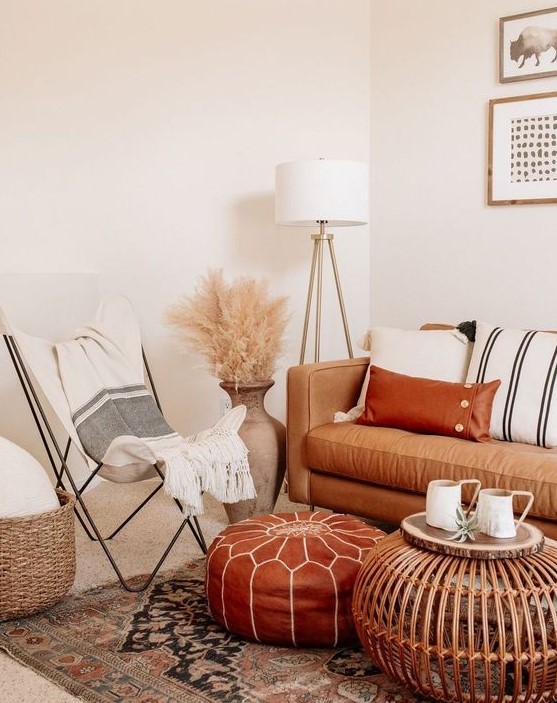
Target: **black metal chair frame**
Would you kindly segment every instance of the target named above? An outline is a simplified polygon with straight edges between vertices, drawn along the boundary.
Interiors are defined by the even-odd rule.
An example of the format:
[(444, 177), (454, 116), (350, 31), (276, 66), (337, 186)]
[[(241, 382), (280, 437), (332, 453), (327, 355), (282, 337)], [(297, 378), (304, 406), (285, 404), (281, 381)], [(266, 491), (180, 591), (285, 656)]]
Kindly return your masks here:
[[(207, 554), (207, 546), (197, 517), (184, 518), (153, 570), (141, 584), (133, 585), (123, 575), (107, 543), (116, 536), (159, 491), (164, 485), (164, 476), (158, 466), (152, 465), (159, 479), (155, 488), (106, 538), (102, 536), (83, 498), (83, 494), (91, 482), (102, 468), (104, 464), (98, 463), (82, 486), (78, 488), (67, 463), (72, 441), (69, 437), (63, 452), (56, 437), (40, 399), (36, 391), (16, 341), (12, 334), (3, 334), (8, 351), (31, 412), (56, 479), (56, 488), (67, 490), (64, 481), (65, 477), (76, 497), (75, 513), (86, 534), (90, 540), (99, 542), (120, 582), (127, 591), (138, 592), (145, 590), (151, 583), (186, 525), (191, 531), (203, 554)], [(153, 379), (143, 347), (142, 354), (144, 366), (152, 393), (159, 410), (162, 410)], [(182, 511), (181, 501), (173, 499), (178, 507)]]

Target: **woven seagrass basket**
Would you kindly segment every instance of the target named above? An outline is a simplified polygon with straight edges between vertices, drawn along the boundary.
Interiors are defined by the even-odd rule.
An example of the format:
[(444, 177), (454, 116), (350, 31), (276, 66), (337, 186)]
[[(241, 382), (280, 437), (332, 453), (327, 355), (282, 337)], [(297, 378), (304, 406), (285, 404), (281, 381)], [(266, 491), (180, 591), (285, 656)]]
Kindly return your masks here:
[(0, 621), (23, 617), (46, 609), (61, 599), (73, 584), (76, 564), (75, 554), (74, 509), (75, 498), (65, 491), (57, 490), (60, 508), (40, 514), (21, 517), (0, 519)]

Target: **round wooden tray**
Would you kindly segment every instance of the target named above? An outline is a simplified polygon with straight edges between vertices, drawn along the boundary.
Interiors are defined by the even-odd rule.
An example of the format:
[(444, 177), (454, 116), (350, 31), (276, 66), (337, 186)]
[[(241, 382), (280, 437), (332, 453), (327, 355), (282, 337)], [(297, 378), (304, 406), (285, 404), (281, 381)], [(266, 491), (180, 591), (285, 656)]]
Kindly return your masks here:
[(402, 520), (400, 528), (403, 536), (412, 545), (432, 551), (453, 556), (481, 559), (498, 559), (523, 557), (542, 551), (544, 546), (544, 535), (538, 528), (528, 523), (523, 523), (519, 527), (515, 538), (494, 538), (479, 532), (475, 533), (475, 541), (458, 542), (446, 539), (452, 534), (447, 531), (426, 525), (425, 512), (414, 514)]

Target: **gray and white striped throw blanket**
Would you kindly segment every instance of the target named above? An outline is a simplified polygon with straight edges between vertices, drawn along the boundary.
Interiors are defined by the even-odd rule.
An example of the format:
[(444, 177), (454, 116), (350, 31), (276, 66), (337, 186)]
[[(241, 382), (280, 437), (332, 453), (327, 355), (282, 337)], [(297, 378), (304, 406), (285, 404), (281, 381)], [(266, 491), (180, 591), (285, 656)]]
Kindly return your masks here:
[(182, 437), (168, 425), (145, 385), (139, 328), (129, 300), (115, 296), (102, 302), (93, 323), (77, 331), (73, 339), (55, 345), (59, 373), (78, 436), (87, 454), (110, 469), (117, 476), (118, 467), (157, 464), (165, 474), (165, 490), (184, 504), (184, 514), (193, 515), (203, 512), (202, 492), (207, 491), (223, 502), (234, 502), (255, 497), (255, 491), (247, 459), (247, 450), (237, 432), (245, 416), (245, 406), (235, 408), (210, 429), (189, 437)]

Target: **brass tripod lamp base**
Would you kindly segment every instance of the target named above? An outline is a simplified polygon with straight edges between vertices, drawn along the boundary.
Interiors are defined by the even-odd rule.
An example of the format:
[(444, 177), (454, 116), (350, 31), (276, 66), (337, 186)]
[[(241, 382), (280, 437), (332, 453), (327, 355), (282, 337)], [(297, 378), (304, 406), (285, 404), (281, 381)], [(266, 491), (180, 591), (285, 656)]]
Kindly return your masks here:
[(323, 279), (323, 260), (325, 243), (327, 245), (335, 281), (337, 296), (343, 323), (345, 337), (349, 358), (353, 358), (353, 352), (338, 268), (334, 248), (334, 234), (325, 232), (325, 223), (320, 221), (320, 233), (311, 235), (314, 244), (304, 322), (300, 358), (299, 364), (304, 364), (308, 333), (315, 284), (316, 284), (315, 307), (315, 328), (314, 351), (314, 362), (318, 362), (320, 358), (320, 347)]

